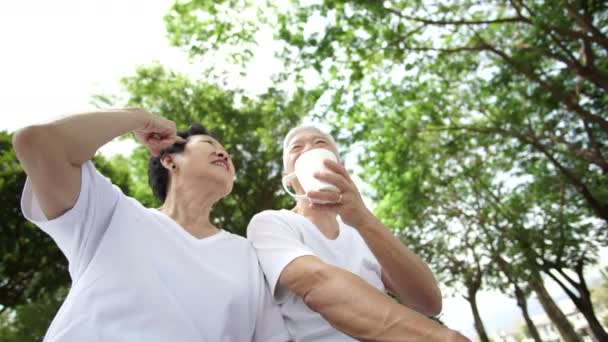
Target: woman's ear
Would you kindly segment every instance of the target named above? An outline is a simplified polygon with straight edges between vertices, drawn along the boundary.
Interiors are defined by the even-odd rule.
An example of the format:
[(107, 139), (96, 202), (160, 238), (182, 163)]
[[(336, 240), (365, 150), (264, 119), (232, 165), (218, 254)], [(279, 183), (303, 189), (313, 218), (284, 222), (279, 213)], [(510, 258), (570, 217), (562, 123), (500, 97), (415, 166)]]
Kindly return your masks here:
[(176, 166), (172, 157), (170, 154), (164, 154), (160, 159), (160, 161), (163, 166), (164, 167), (170, 171), (176, 168)]

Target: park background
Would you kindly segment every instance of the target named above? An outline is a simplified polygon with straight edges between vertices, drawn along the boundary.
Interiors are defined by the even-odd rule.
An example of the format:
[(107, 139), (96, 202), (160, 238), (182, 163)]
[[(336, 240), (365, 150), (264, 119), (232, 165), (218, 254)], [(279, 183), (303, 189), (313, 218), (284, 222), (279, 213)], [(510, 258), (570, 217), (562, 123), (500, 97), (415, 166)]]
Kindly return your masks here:
[[(608, 285), (606, 280), (608, 203), (608, 10), (603, 1), (475, 1), (471, 0), (399, 1), (199, 1), (56, 1), (27, 0), (0, 4), (0, 215), (0, 341), (39, 341), (70, 286), (65, 259), (49, 238), (22, 219), (18, 205), (24, 177), (11, 148), (11, 133), (25, 125), (47, 121), (65, 114), (110, 107), (140, 106), (176, 121), (181, 128), (196, 120), (214, 129), (236, 159), (238, 178), (233, 194), (214, 210), (218, 224), (241, 235), (250, 216), (261, 210), (288, 206), (293, 202), (280, 190), (281, 138), (289, 128), (301, 122), (315, 122), (333, 132), (341, 144), (346, 163), (375, 213), (433, 267), (444, 293), (444, 309), (438, 320), (476, 340), (589, 340), (594, 333), (598, 340), (607, 340)], [(157, 205), (146, 185), (146, 153), (129, 136), (104, 146), (95, 161), (99, 169), (129, 194), (149, 206)]]

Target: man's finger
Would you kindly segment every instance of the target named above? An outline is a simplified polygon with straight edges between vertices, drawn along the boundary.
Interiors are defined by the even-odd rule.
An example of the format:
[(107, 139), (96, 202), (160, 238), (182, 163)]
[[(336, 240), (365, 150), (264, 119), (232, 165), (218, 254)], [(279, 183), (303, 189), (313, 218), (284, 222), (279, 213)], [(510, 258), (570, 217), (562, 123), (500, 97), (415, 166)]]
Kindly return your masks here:
[(308, 190), (307, 195), (311, 200), (315, 200), (332, 203), (337, 203), (340, 199), (342, 195), (339, 193), (331, 191), (309, 191)]
[(313, 209), (320, 210), (336, 212), (340, 206), (339, 204), (329, 203), (325, 204), (321, 203), (312, 203), (312, 201), (309, 205), (310, 208)]
[(350, 177), (347, 170), (346, 169), (343, 165), (337, 162), (332, 161), (332, 160), (327, 159), (325, 160), (324, 161), (324, 165), (330, 170), (334, 172), (344, 176), (346, 179), (350, 181)]
[(333, 172), (321, 171), (323, 172), (315, 172), (314, 177), (318, 179), (332, 184), (339, 188), (342, 191), (346, 191), (351, 187), (351, 183), (349, 181), (345, 176), (341, 174), (337, 174)]

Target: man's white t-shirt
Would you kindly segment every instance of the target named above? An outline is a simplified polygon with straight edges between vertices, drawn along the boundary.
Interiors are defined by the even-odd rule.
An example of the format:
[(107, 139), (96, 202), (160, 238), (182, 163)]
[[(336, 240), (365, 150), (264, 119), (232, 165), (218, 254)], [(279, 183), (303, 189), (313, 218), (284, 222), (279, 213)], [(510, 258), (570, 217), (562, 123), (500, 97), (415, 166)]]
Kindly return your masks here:
[(255, 248), (261, 265), (275, 299), (279, 305), (289, 331), (294, 341), (301, 342), (313, 341), (318, 342), (355, 341), (354, 339), (336, 330), (319, 314), (308, 308), (301, 297), (290, 290), (277, 283), (281, 273), (290, 262), (299, 257), (307, 255), (316, 256), (326, 263), (349, 271), (359, 276), (373, 286), (384, 292), (386, 290), (381, 279), (382, 271), (381, 266), (359, 233), (352, 227), (340, 222), (338, 237), (333, 240), (326, 238), (313, 223), (303, 216), (287, 210), (274, 211), (270, 210), (255, 215), (249, 224), (247, 231), (247, 237)]
[(73, 286), (46, 334), (45, 341), (128, 341), (231, 342), (254, 341), (290, 341), (278, 307), (274, 305), (253, 249), (245, 238), (223, 231), (203, 239), (197, 239), (160, 211), (143, 207), (139, 202), (125, 195), (96, 170), (90, 161), (81, 166), (82, 181), (79, 197), (73, 208), (56, 219), (47, 220), (41, 209), (28, 179), (24, 188), (21, 205), (24, 215), (52, 237), (69, 260), (69, 270)]

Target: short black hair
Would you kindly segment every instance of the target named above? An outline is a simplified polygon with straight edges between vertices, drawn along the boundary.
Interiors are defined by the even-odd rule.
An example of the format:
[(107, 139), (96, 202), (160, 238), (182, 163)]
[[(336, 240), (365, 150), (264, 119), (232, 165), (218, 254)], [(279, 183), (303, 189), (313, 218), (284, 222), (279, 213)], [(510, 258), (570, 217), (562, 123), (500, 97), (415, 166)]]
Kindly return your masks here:
[[(177, 143), (161, 150), (159, 155), (155, 157), (150, 157), (148, 165), (148, 182), (155, 197), (164, 203), (168, 192), (169, 176), (169, 171), (161, 164), (161, 159), (164, 155), (174, 153), (180, 153), (184, 151), (186, 143)], [(177, 132), (177, 135), (186, 140), (188, 137), (196, 135), (205, 135), (212, 136), (208, 129), (199, 123), (193, 123), (185, 130)]]

